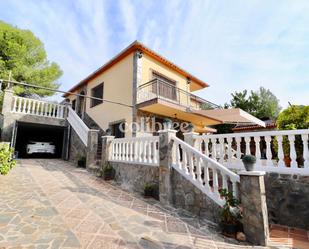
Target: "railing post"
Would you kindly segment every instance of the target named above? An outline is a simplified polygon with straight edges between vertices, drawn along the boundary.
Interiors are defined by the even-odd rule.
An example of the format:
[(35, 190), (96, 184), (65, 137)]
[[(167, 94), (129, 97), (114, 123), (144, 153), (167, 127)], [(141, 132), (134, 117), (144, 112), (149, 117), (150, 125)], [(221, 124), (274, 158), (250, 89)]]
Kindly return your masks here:
[(304, 164), (304, 168), (309, 168), (309, 157), (308, 142), (308, 134), (304, 134), (306, 135), (301, 135), (302, 140), (303, 144), (303, 154)]
[(4, 115), (12, 111), (11, 110), (11, 109), (13, 97), (13, 90), (9, 89), (8, 89), (4, 91), (4, 95), (2, 109), (2, 114)]
[(184, 137), (184, 140), (185, 142), (198, 150), (199, 150), (199, 147), (196, 139), (195, 136), (198, 136), (198, 133), (194, 132), (185, 132), (187, 133), (183, 133)]
[(6, 141), (7, 142), (11, 141), (11, 138), (13, 130), (14, 122), (15, 122), (14, 118), (11, 117), (11, 110), (13, 98), (13, 90), (9, 89), (7, 89), (4, 91), (4, 95), (2, 107), (2, 113), (4, 117), (3, 120), (3, 124), (1, 132), (1, 137), (2, 141)]
[(101, 137), (102, 141), (102, 152), (101, 165), (101, 169), (103, 169), (107, 163), (111, 158), (112, 154), (111, 156), (112, 151), (111, 144), (112, 140), (116, 137), (108, 135), (107, 135)]
[(163, 130), (159, 131), (159, 198), (161, 203), (165, 205), (171, 204), (173, 195), (172, 197), (173, 190), (172, 192), (171, 171), (171, 165), (175, 158), (176, 158), (176, 154), (174, 149), (173, 148), (173, 142), (172, 140), (173, 136), (176, 136), (176, 130), (171, 130), (165, 129), (167, 130)]
[(247, 172), (249, 171), (243, 171), (239, 173), (240, 177), (240, 195), (241, 203), (243, 210), (243, 222), (244, 232), (248, 241), (258, 245), (267, 246), (268, 243), (269, 233), (268, 217), (266, 199), (265, 187), (264, 178), (265, 172), (255, 171)]
[(100, 131), (96, 130), (90, 129), (88, 133), (88, 141), (86, 150), (87, 154), (87, 161), (86, 159), (87, 164), (87, 168), (95, 168), (96, 166), (97, 147), (98, 145), (98, 132)]

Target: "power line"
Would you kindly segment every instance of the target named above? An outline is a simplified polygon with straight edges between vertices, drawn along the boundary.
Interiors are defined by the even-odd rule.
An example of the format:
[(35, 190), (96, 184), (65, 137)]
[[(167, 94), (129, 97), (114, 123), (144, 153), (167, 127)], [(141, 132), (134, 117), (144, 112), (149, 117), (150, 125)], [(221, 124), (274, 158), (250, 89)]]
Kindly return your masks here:
[(2, 88), (2, 84), (3, 82), (8, 84), (8, 86), (11, 84), (15, 84), (29, 87), (42, 89), (56, 92), (73, 95), (80, 97), (83, 97), (95, 100), (99, 100), (105, 102), (119, 105), (132, 108), (134, 106), (126, 104), (114, 101), (108, 100), (107, 99), (99, 98), (82, 94), (75, 93), (51, 88), (40, 86), (35, 85), (23, 82), (21, 82), (10, 80), (6, 80), (0, 79), (0, 91)]

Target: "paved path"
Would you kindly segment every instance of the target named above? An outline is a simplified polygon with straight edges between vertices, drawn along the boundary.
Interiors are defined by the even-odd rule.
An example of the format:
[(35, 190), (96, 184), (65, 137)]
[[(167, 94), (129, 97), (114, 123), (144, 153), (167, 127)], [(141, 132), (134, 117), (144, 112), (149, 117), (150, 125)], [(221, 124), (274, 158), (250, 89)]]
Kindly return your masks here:
[(0, 176), (0, 248), (88, 248), (92, 249), (113, 248), (125, 248), (130, 249), (145, 248), (154, 249), (159, 248), (176, 249), (194, 248), (198, 249), (207, 248), (249, 248), (249, 246), (240, 245), (235, 241), (221, 236), (209, 222), (197, 219), (184, 212), (168, 207), (162, 208), (159, 203), (151, 199), (145, 199), (124, 191), (117, 187), (94, 176), (82, 169), (78, 169), (66, 162), (59, 160), (35, 160), (29, 159), (20, 161), (19, 165), (12, 170), (7, 176)]

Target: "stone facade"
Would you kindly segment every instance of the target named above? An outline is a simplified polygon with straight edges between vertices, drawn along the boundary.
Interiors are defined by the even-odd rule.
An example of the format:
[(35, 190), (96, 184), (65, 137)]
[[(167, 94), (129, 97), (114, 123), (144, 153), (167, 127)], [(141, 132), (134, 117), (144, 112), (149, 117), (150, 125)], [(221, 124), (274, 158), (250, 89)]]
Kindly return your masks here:
[(308, 230), (309, 228), (309, 176), (292, 175), (284, 174), (272, 173), (268, 173), (265, 177), (266, 193), (269, 218), (269, 223), (276, 223), (289, 226), (303, 228)]
[(267, 246), (269, 237), (269, 230), (267, 209), (265, 191), (264, 177), (265, 173), (256, 171), (246, 172), (240, 172), (240, 195), (241, 203), (243, 210), (243, 216), (242, 221), (245, 235), (248, 241), (254, 244), (265, 246)]
[(184, 209), (192, 213), (208, 220), (218, 223), (220, 220), (219, 211), (220, 213), (220, 206), (218, 205), (205, 194), (196, 187), (175, 170), (172, 170), (172, 179), (173, 199), (173, 203), (172, 203), (175, 207)]
[(120, 184), (122, 188), (126, 189), (143, 194), (144, 192), (144, 188), (146, 183), (159, 184), (159, 169), (158, 167), (143, 165), (138, 165), (122, 163), (110, 162), (111, 166), (114, 168), (115, 172), (115, 181), (119, 184)]
[(86, 147), (80, 139), (76, 132), (71, 127), (70, 131), (71, 135), (70, 133), (69, 151), (69, 161), (74, 162), (76, 166), (77, 164), (78, 159), (80, 156), (84, 156), (86, 157), (87, 152)]

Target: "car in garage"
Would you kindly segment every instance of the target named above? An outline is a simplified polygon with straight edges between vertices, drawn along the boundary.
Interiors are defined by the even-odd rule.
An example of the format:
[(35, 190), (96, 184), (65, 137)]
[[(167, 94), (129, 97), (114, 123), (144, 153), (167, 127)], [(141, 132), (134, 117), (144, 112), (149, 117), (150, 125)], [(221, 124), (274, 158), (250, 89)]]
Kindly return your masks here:
[(30, 155), (36, 153), (40, 153), (53, 154), (51, 155), (55, 154), (55, 145), (51, 142), (43, 142), (33, 141), (29, 141), (27, 144), (27, 146), (26, 151), (28, 155)]

